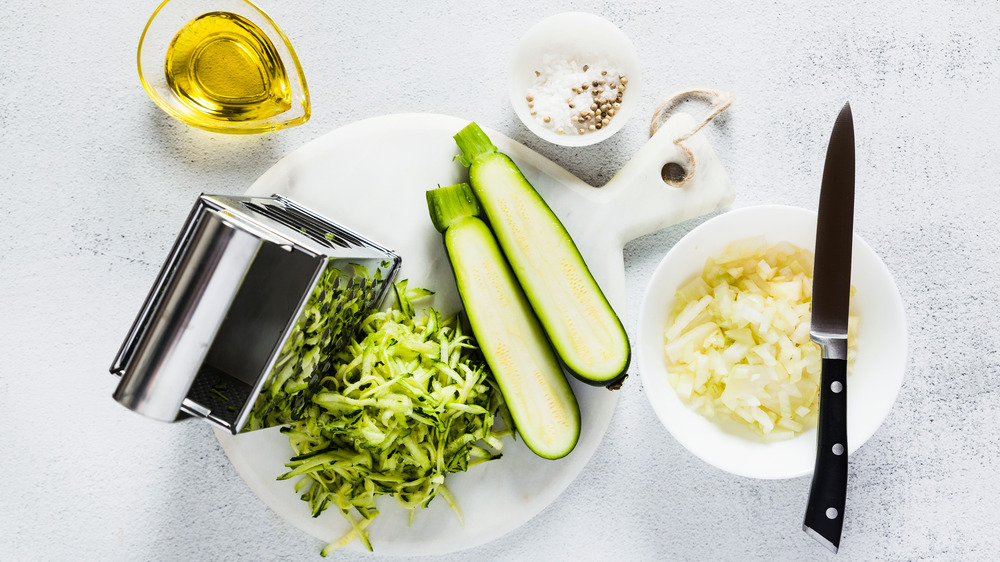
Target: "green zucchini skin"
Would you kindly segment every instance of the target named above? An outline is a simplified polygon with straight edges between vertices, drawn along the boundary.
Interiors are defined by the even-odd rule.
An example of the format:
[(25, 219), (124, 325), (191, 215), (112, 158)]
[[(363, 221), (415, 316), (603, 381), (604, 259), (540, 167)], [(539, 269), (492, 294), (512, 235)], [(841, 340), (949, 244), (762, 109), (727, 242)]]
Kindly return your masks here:
[(503, 394), (519, 435), (532, 451), (543, 458), (558, 459), (570, 453), (578, 442), (581, 424), (578, 403), (555, 354), (488, 226), (478, 217), (468, 214), (468, 206), (463, 203), (453, 204), (454, 199), (441, 190), (451, 190), (460, 195), (463, 187), (469, 199), (476, 200), (467, 183), (428, 191), (428, 205), (435, 227), (443, 231), (445, 245), (465, 312), (481, 350)]
[(470, 183), (496, 237), (518, 280), (561, 360), (569, 372), (585, 383), (598, 386), (617, 387), (627, 374), (631, 356), (631, 349), (624, 326), (598, 285), (574, 242), (558, 218), (510, 158), (496, 149), (474, 123), (455, 136), (463, 153), (462, 162), (469, 166)]

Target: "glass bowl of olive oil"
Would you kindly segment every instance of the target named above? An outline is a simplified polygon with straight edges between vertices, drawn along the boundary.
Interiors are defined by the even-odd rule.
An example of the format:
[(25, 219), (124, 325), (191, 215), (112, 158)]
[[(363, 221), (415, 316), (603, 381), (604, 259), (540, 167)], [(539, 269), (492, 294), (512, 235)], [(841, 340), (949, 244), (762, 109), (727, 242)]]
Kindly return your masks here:
[(298, 125), (307, 121), (310, 115), (310, 104), (307, 86), (299, 61), (287, 37), (264, 12), (247, 0), (165, 0), (152, 15), (141, 36), (137, 57), (140, 79), (149, 96), (168, 114), (184, 123), (214, 132), (245, 134), (266, 132)]

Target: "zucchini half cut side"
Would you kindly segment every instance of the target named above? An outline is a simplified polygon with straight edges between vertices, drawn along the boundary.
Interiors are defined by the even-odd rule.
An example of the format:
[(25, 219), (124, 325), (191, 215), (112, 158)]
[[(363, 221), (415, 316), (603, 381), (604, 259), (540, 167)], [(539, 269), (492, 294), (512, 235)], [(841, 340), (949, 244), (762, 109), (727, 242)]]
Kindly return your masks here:
[(496, 148), (486, 134), (474, 122), (454, 136), (462, 155), (457, 158), (469, 168), (471, 185), (494, 233), (520, 284), (564, 365), (574, 376), (589, 384), (616, 388), (625, 376), (630, 360), (630, 346), (624, 326), (593, 277), (573, 240), (561, 222), (511, 159)]
[(454, 272), (458, 290), (475, 337), (504, 397), (517, 431), (530, 449), (541, 457), (552, 459), (564, 457), (575, 447), (580, 435), (580, 414), (578, 404), (552, 348), (488, 226), (478, 217), (479, 205), (468, 183), (429, 190), (426, 196), (430, 215), (435, 228), (444, 234), (445, 247)]

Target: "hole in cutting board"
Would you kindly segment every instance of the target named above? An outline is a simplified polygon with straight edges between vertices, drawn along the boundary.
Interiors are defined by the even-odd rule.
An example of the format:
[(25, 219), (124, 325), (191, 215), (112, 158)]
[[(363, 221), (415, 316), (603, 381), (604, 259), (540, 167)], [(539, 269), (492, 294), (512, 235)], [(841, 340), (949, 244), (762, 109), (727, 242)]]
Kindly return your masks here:
[(684, 181), (687, 176), (687, 171), (685, 167), (678, 163), (674, 162), (667, 162), (661, 169), (661, 177), (666, 184), (677, 186), (684, 182)]

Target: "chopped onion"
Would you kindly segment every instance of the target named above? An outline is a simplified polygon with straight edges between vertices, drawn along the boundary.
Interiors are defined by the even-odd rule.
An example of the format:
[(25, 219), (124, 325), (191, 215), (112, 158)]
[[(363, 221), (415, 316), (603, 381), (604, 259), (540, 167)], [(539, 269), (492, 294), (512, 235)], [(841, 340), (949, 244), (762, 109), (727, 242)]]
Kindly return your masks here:
[[(815, 426), (818, 418), (818, 392), (822, 365), (821, 349), (809, 338), (813, 253), (786, 242), (769, 245), (762, 236), (733, 242), (718, 258), (708, 258), (701, 274), (679, 288), (665, 333), (665, 353), (667, 357), (669, 381), (681, 399), (703, 415), (725, 424), (731, 421), (750, 429), (765, 441), (787, 439), (804, 430)], [(858, 319), (852, 312), (849, 324), (848, 374), (853, 365)], [(851, 286), (852, 304), (855, 288)]]

